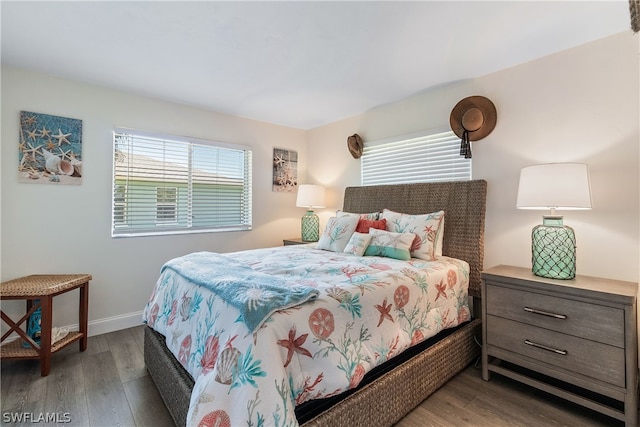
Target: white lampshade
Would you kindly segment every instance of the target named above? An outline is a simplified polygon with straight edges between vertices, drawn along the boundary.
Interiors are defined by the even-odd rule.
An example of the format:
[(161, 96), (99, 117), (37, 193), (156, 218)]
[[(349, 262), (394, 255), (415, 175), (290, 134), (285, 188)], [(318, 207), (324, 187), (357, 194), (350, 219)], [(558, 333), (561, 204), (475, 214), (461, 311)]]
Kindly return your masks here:
[(521, 209), (560, 210), (570, 210), (591, 209), (592, 205), (588, 169), (586, 164), (574, 163), (552, 163), (526, 167), (521, 170), (517, 199), (517, 208)]
[(296, 206), (299, 207), (303, 207), (311, 209), (314, 208), (325, 208), (325, 189), (323, 186), (306, 184), (307, 185), (300, 185), (298, 188)]

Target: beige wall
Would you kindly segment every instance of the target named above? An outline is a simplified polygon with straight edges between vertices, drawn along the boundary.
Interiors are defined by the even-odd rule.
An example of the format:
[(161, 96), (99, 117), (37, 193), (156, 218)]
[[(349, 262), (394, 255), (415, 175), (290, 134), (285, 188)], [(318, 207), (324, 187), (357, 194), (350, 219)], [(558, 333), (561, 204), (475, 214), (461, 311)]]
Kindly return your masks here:
[[(590, 165), (594, 210), (581, 212), (565, 212), (565, 223), (575, 228), (578, 241), (578, 273), (627, 280), (638, 281), (640, 213), (639, 38), (627, 32), (483, 77), (425, 91), (414, 97), (306, 132), (184, 106), (6, 67), (2, 68), (2, 92), (0, 164), (1, 189), (0, 280), (37, 273), (89, 272), (94, 278), (90, 285), (90, 334), (106, 332), (140, 323), (140, 316), (162, 264), (169, 258), (198, 250), (225, 252), (281, 244), (282, 238), (299, 236), (299, 219), (303, 212), (295, 206), (295, 195), (271, 192), (271, 156), (274, 145), (299, 151), (299, 181), (329, 185), (328, 208), (319, 212), (323, 222), (340, 206), (345, 186), (360, 184), (360, 162), (349, 155), (345, 138), (356, 132), (369, 141), (447, 125), (452, 106), (468, 95), (483, 95), (492, 99), (498, 110), (498, 125), (490, 136), (473, 144), (473, 176), (489, 182), (486, 232), (485, 267), (502, 263), (530, 267), (530, 230), (541, 221), (541, 212), (516, 210), (515, 202), (519, 172), (523, 166), (545, 162), (580, 161)], [(110, 238), (112, 127), (119, 126), (246, 144), (254, 149), (254, 230), (247, 232), (114, 239)], [(85, 171), (82, 186), (23, 185), (17, 182), (18, 111), (26, 110), (83, 119), (83, 160)], [(54, 325), (72, 325), (77, 322), (77, 294), (56, 297)], [(3, 309), (13, 313), (22, 312), (23, 304), (3, 302)]]
[(565, 223), (575, 228), (577, 238), (577, 269), (580, 274), (634, 281), (639, 280), (639, 195), (640, 191), (639, 152), (639, 39), (629, 31), (479, 78), (429, 90), (403, 101), (378, 108), (358, 116), (308, 131), (309, 177), (331, 187), (334, 207), (340, 207), (344, 187), (360, 184), (360, 161), (352, 158), (346, 149), (346, 137), (355, 133), (370, 141), (448, 125), (450, 111), (459, 100), (469, 95), (485, 95), (495, 103), (498, 114), (497, 126), (490, 136), (473, 144), (473, 178), (488, 180), (485, 252), (485, 268), (502, 263), (530, 267), (530, 234), (532, 227), (541, 222), (542, 211), (516, 210), (515, 204), (520, 168), (533, 164), (553, 162), (584, 162), (589, 165), (592, 185), (593, 211), (564, 211)]
[[(305, 135), (302, 131), (220, 114), (11, 68), (2, 67), (1, 189), (2, 219), (1, 280), (7, 280), (29, 274), (91, 272), (89, 321), (91, 334), (117, 329), (141, 322), (140, 313), (147, 301), (162, 264), (172, 257), (199, 250), (224, 252), (282, 244), (282, 238), (299, 236), (299, 219), (305, 211), (295, 207), (295, 193), (277, 193), (271, 191), (273, 146), (298, 150), (300, 179), (305, 180), (307, 157)], [(250, 145), (253, 149), (253, 231), (111, 239), (112, 131), (116, 126)], [(23, 110), (83, 119), (83, 183), (79, 186), (65, 186), (17, 183), (19, 113)], [(54, 300), (54, 326), (77, 324), (77, 295), (62, 295)], [(23, 310), (23, 304), (3, 302), (3, 309)]]

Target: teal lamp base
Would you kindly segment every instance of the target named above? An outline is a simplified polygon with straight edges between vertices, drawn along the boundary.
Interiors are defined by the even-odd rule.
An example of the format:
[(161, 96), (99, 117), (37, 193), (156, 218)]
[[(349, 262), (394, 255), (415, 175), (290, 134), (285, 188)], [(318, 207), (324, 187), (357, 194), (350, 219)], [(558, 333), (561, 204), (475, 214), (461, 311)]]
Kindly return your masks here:
[(319, 217), (311, 210), (307, 210), (306, 214), (301, 219), (301, 237), (304, 242), (317, 242), (319, 239)]
[(576, 242), (574, 230), (570, 227), (563, 225), (563, 220), (562, 216), (544, 216), (542, 225), (535, 226), (532, 231), (532, 272), (536, 275), (541, 277), (557, 279), (574, 279), (576, 272)]

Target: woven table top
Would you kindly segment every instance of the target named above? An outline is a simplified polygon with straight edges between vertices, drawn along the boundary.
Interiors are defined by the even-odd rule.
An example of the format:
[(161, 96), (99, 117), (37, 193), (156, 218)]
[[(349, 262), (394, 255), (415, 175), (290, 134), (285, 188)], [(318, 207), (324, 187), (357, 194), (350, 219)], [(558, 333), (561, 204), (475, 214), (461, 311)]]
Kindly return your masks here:
[(73, 289), (91, 280), (92, 276), (89, 274), (55, 274), (51, 275), (31, 275), (7, 281), (0, 283), (0, 297), (5, 298), (14, 298), (51, 295)]

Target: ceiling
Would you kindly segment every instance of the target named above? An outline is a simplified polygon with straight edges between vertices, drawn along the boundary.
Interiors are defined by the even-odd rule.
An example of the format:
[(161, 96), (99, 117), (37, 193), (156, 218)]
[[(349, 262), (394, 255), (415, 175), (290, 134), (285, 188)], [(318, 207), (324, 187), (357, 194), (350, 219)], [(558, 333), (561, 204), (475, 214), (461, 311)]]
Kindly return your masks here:
[(629, 6), (627, 1), (469, 1), (374, 2), (364, 1), (285, 2), (147, 1), (62, 2), (1, 1), (1, 63), (98, 85), (295, 128), (308, 129), (365, 112), (377, 106), (394, 102), (435, 86), (461, 80), (474, 78), (619, 32), (630, 31)]

